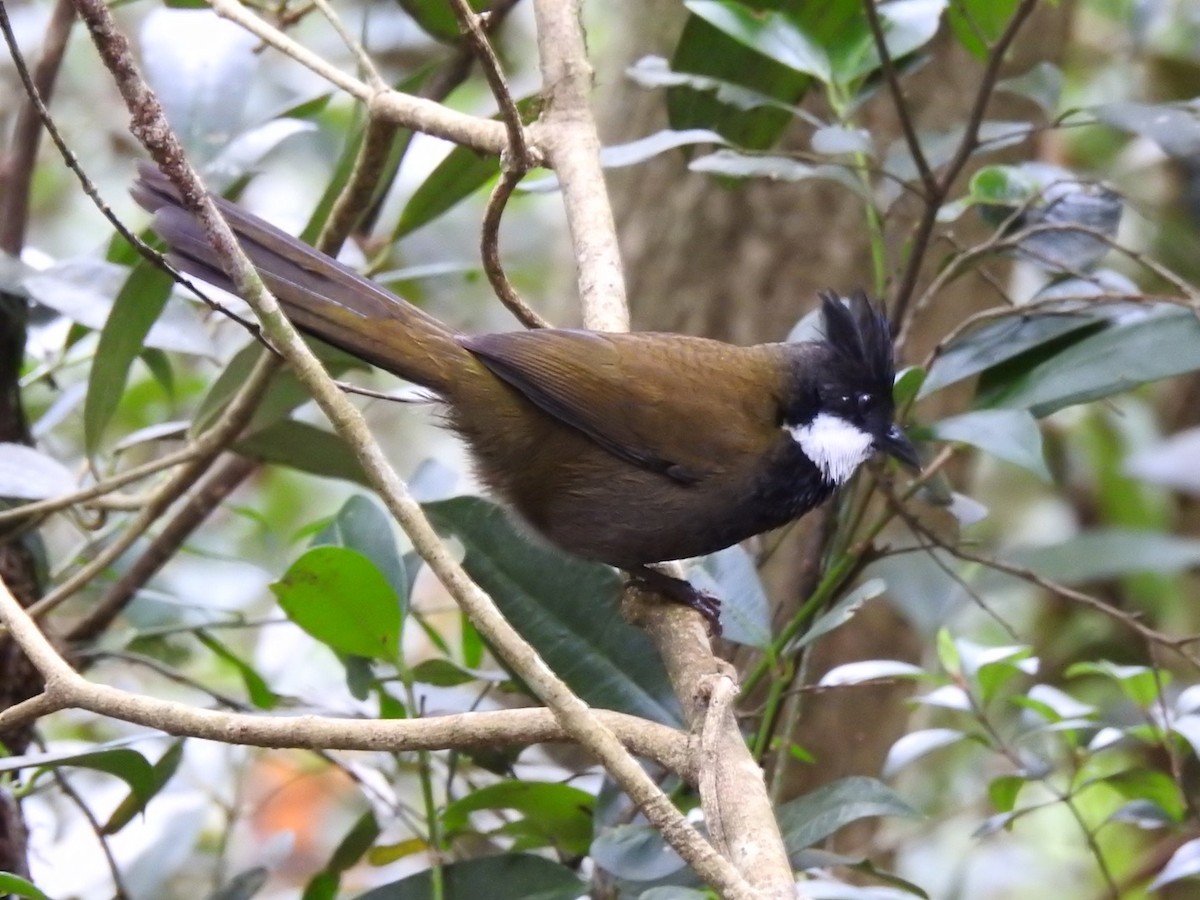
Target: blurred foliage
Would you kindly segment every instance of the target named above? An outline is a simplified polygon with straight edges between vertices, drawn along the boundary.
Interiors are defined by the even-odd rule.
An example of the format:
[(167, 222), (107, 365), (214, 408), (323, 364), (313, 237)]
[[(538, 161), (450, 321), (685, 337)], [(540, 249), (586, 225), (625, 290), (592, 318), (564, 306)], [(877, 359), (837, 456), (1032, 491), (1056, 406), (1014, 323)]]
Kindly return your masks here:
[[(878, 5), (879, 28), (901, 86), (937, 53), (963, 52), (962, 79), (1025, 99), (1029, 118), (914, 132), (913, 143), (870, 131), (869, 104), (892, 103), (875, 37), (860, 0), (689, 0), (677, 43), (626, 73), (662, 99), (670, 128), (604, 154), (614, 167), (677, 152), (719, 192), (753, 179), (832, 181), (860, 209), (876, 270), (865, 274), (935, 352), (901, 373), (896, 400), (933, 467), (921, 486), (895, 485), (890, 505), (854, 501), (888, 482), (872, 470), (841, 505), (817, 588), (790, 621), (774, 625), (750, 553), (736, 548), (700, 562), (692, 574), (725, 597), (726, 635), (751, 654), (743, 685), (766, 698), (746, 721), (750, 746), (775, 768), (806, 765), (805, 736), (787, 733), (780, 714), (813, 646), (869, 603), (893, 602), (928, 639), (927, 661), (863, 660), (825, 674), (822, 689), (850, 691), (871, 679), (913, 679), (912, 730), (894, 745), (883, 773), (860, 773), (781, 804), (778, 814), (792, 861), (822, 883), (853, 877), (857, 896), (1140, 896), (1200, 873), (1194, 793), (1200, 742), (1200, 682), (1194, 650), (1200, 443), (1200, 305), (1200, 17), (1188, 2), (1078, 0), (1064, 53), (987, 85), (983, 67), (1022, 4), (1016, 0), (896, 0)], [(696, 878), (588, 763), (549, 749), (307, 756), (166, 740), (66, 711), (44, 722), (48, 752), (0, 764), (31, 811), (36, 885), (0, 874), (0, 889), (19, 895), (111, 896), (114, 887), (96, 842), (107, 839), (129, 896), (458, 897), (578, 897), (589, 873), (623, 897), (702, 897)], [(234, 708), (394, 718), (527, 704), (529, 696), (442, 595), (378, 506), (360, 492), (361, 470), (288, 376), (279, 376), (238, 448), (263, 465), (138, 595), (98, 643), (78, 649), (95, 677), (188, 702)], [(30, 298), (33, 324), (22, 386), (38, 446), (0, 446), (0, 494), (17, 503), (53, 497), (170, 452), (222, 412), (261, 351), (239, 326), (177, 296), (119, 240), (97, 239), (74, 191), (48, 158), (35, 174), (34, 246), (23, 264), (5, 260), (3, 288)], [(143, 64), (212, 185), (240, 191), (260, 168), (286, 174), (251, 179), (248, 197), (309, 236), (318, 233), (364, 139), (362, 116), (208, 12), (137, 8)], [(560, 674), (590, 703), (677, 725), (682, 715), (650, 642), (616, 615), (617, 576), (529, 541), (494, 504), (456, 493), (460, 455), (418, 410), (368, 399), (366, 408), (439, 529), (460, 546), (466, 567)], [(457, 325), (508, 327), (479, 282), (475, 254), (481, 197), (498, 173), (498, 162), (402, 134), (382, 170), (370, 211), (345, 256)], [(388, 80), (413, 92), (433, 90), (452, 71), (459, 41), (442, 0), (404, 0), (396, 8), (351, 8)], [(123, 118), (84, 52), (69, 57), (57, 115), (104, 124), (114, 139), (87, 162), (118, 197), (128, 179)], [(510, 211), (505, 261), (536, 298), (554, 276), (553, 179), (537, 178)], [(132, 494), (103, 512), (54, 517), (44, 525), (53, 573), (61, 579), (113, 538), (145, 500)], [(971, 172), (921, 208), (934, 238), (915, 241), (911, 197), (924, 191), (913, 145), (936, 176), (965, 145)], [(494, 35), (520, 96), (535, 82), (528, 22), (516, 16)], [(983, 307), (964, 311), (944, 333), (926, 334), (947, 284), (975, 278)], [(887, 816), (879, 842), (853, 857), (822, 846), (844, 824)], [(322, 347), (334, 374), (412, 399), (398, 384)], [(67, 611), (83, 617), (147, 544), (143, 539)], [(346, 62), (338, 40), (302, 13), (297, 34), (326, 57)], [(477, 76), (455, 86), (454, 106), (491, 115), (487, 89)], [(61, 774), (98, 814), (97, 836), (49, 774)], [(682, 808), (696, 805), (693, 790), (660, 772)], [(926, 272), (905, 298), (895, 272)], [(35, 37), (45, 9), (35, 5), (21, 27)], [(808, 136), (805, 152), (781, 149), (784, 134)]]

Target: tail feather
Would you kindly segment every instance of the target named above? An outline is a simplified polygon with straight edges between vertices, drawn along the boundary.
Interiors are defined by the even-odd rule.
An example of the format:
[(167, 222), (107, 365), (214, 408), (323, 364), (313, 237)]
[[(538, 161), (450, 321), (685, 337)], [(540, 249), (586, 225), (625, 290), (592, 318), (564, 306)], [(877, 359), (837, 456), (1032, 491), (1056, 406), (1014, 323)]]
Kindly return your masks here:
[[(472, 365), (470, 354), (458, 344), (455, 332), (440, 321), (356, 273), (352, 269), (228, 201), (213, 198), (269, 289), (279, 300), (290, 319), (302, 330), (398, 375), (440, 393), (445, 393), (459, 367)], [(233, 283), (221, 268), (200, 225), (182, 205), (178, 193), (162, 173), (151, 164), (142, 163), (132, 193), (135, 201), (155, 215), (154, 228), (170, 247), (168, 258), (180, 270), (228, 291), (236, 292)]]

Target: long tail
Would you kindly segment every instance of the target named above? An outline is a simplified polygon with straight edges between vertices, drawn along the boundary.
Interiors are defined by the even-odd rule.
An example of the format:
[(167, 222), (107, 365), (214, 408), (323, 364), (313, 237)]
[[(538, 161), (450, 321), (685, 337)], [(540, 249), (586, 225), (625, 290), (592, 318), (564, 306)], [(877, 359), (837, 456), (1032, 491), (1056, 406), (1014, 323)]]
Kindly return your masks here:
[[(358, 357), (443, 395), (456, 378), (475, 366), (474, 357), (457, 343), (454, 330), (401, 298), (385, 290), (328, 256), (225, 200), (214, 198), (263, 280), (299, 328)], [(136, 202), (155, 215), (154, 229), (170, 246), (169, 260), (180, 270), (226, 290), (234, 291), (233, 284), (221, 268), (199, 224), (182, 206), (178, 193), (162, 173), (150, 163), (142, 163), (132, 193)]]

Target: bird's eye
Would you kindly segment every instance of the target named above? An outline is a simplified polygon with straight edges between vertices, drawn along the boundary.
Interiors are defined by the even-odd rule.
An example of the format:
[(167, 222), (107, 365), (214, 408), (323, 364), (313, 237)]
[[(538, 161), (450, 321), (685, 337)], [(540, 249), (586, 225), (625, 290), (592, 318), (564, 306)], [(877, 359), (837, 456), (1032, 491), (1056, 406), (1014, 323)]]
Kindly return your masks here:
[(864, 392), (857, 395), (855, 399), (859, 410), (861, 411), (865, 411), (869, 409), (872, 403), (873, 399), (872, 395)]

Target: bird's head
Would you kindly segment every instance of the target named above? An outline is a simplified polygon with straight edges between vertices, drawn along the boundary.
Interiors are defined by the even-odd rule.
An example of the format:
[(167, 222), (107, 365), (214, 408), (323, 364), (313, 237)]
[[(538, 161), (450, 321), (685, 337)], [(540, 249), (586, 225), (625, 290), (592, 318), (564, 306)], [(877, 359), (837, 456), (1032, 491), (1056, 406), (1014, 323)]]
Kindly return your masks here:
[(891, 333), (887, 317), (858, 292), (846, 302), (829, 292), (821, 293), (824, 328), (823, 353), (815, 370), (808, 373), (811, 389), (806, 407), (796, 420), (784, 424), (804, 452), (830, 482), (842, 485), (873, 452), (885, 452), (913, 469), (919, 469), (919, 462), (914, 446), (894, 420), (895, 411), (892, 394), (895, 370)]

